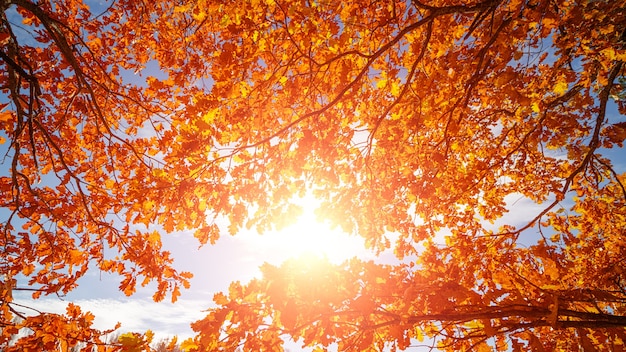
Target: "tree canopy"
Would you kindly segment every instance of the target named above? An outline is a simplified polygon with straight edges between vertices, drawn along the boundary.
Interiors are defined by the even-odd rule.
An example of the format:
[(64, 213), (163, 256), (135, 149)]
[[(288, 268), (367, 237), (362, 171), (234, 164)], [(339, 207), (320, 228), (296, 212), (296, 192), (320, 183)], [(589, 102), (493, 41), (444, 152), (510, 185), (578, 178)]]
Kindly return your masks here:
[[(248, 283), (233, 283), (229, 292), (214, 296), (215, 308), (191, 326), (198, 334), (181, 345), (186, 350), (280, 350), (286, 336), (322, 350), (330, 346), (349, 351), (403, 349), (419, 343), (445, 350), (623, 350), (626, 336), (626, 284), (625, 263), (626, 193), (624, 175), (606, 152), (622, 146), (626, 137), (625, 102), (626, 6), (618, 0), (464, 0), (339, 2), (307, 0), (197, 1), (145, 1), (1, 0), (0, 43), (0, 138), (2, 142), (0, 255), (0, 345), (6, 350), (71, 348), (104, 349), (144, 348), (151, 336), (126, 334), (119, 344), (105, 344), (103, 332), (90, 327), (94, 316), (71, 304), (66, 314), (22, 315), (12, 300), (12, 291), (28, 286), (35, 296), (68, 293), (90, 269), (121, 275), (120, 290), (131, 296), (138, 284), (157, 283), (154, 300), (176, 300), (192, 275), (178, 270), (160, 236), (190, 229), (201, 244), (213, 244), (223, 234), (217, 222), (226, 218), (231, 235), (248, 226), (264, 233), (298, 212), (292, 197), (311, 192), (321, 200), (320, 216), (345, 231), (363, 238), (374, 253), (393, 247), (396, 259), (393, 263), (353, 259), (341, 264), (296, 257), (279, 266), (263, 265), (263, 276)], [(515, 196), (538, 204), (537, 213), (521, 214), (523, 223), (502, 223)], [(25, 327), (32, 333), (14, 341), (10, 338)]]

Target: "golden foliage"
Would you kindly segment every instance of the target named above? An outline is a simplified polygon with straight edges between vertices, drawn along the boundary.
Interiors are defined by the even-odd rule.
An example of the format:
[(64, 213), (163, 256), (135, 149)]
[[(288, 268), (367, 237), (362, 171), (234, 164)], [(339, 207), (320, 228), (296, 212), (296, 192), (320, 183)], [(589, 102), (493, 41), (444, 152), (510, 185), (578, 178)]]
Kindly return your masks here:
[[(336, 266), (323, 261), (289, 262), (279, 267), (264, 266), (264, 277), (244, 285), (234, 283), (228, 295), (216, 295), (217, 308), (193, 325), (199, 336), (182, 344), (186, 349), (280, 350), (285, 333), (319, 349), (336, 342), (342, 350), (404, 349), (417, 340), (434, 339), (441, 350), (576, 349), (578, 345), (618, 350), (624, 341), (626, 286), (623, 270), (626, 191), (622, 177), (600, 150), (623, 145), (626, 133), (612, 106), (624, 115), (624, 61), (626, 57), (626, 10), (620, 1), (533, 0), (340, 2), (324, 1), (150, 1), (115, 1), (102, 10), (80, 0), (52, 1), (11, 0), (2, 2), (0, 33), (1, 98), (0, 131), (4, 170), (0, 176), (0, 200), (6, 216), (0, 228), (1, 324), (0, 346), (9, 346), (10, 337), (24, 327), (33, 331), (10, 348), (67, 349), (81, 341), (104, 348), (98, 332), (90, 328), (92, 316), (72, 306), (66, 315), (43, 314), (15, 324), (11, 293), (18, 277), (40, 294), (69, 293), (94, 262), (100, 270), (121, 275), (120, 290), (130, 296), (139, 284), (157, 283), (154, 300), (176, 299), (192, 274), (176, 270), (160, 239), (163, 234), (192, 228), (201, 244), (214, 243), (220, 235), (215, 219), (226, 217), (233, 235), (246, 226), (264, 232), (293, 210), (289, 200), (311, 188), (322, 201), (321, 213), (343, 230), (362, 236), (375, 252), (393, 245), (398, 264), (392, 266), (354, 260)], [(524, 224), (509, 223), (496, 230), (490, 223), (503, 220), (510, 197), (524, 197), (542, 206), (536, 214), (525, 214)], [(146, 349), (150, 336), (129, 334), (108, 348)], [(442, 233), (447, 234), (445, 246), (435, 242)], [(399, 236), (390, 244), (387, 232)]]

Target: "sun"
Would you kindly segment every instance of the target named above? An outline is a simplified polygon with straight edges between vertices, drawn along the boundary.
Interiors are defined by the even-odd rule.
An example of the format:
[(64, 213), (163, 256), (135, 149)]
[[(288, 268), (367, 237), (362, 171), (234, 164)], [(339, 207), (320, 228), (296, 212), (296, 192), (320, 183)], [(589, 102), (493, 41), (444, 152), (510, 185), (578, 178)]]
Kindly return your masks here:
[(334, 263), (339, 263), (356, 256), (361, 258), (369, 254), (365, 247), (363, 238), (346, 233), (339, 228), (332, 228), (329, 223), (318, 220), (315, 211), (321, 202), (309, 193), (303, 197), (294, 198), (293, 202), (302, 207), (302, 214), (291, 224), (278, 231), (273, 231), (262, 235), (256, 234), (248, 234), (246, 242), (254, 247), (255, 252), (268, 257), (269, 262), (282, 261), (286, 259), (305, 256), (324, 257)]

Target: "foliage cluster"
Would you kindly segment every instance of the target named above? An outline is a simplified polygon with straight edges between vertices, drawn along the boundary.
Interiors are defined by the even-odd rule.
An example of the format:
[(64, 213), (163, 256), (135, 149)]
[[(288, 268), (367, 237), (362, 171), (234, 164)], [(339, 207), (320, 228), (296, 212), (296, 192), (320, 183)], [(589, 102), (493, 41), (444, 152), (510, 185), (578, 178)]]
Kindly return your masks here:
[[(347, 232), (363, 237), (373, 252), (394, 248), (397, 265), (351, 260), (338, 266), (321, 260), (291, 260), (278, 267), (264, 265), (263, 277), (245, 284), (233, 283), (228, 293), (214, 296), (217, 307), (192, 325), (198, 335), (180, 345), (185, 350), (280, 350), (286, 335), (321, 350), (335, 343), (343, 350), (403, 349), (421, 340), (443, 350), (544, 350), (569, 349), (623, 350), (626, 336), (626, 277), (624, 272), (626, 215), (624, 177), (602, 150), (622, 148), (626, 133), (625, 113), (626, 9), (623, 2), (602, 0), (464, 0), (339, 2), (310, 0), (194, 1), (114, 1), (101, 4), (78, 0), (0, 0), (0, 139), (4, 143), (0, 187), (0, 275), (0, 346), (5, 349), (65, 350), (80, 345), (83, 350), (145, 349), (151, 334), (122, 335), (116, 345), (103, 341), (106, 332), (92, 328), (93, 315), (69, 304), (66, 314), (23, 315), (12, 299), (12, 292), (27, 285), (34, 296), (69, 293), (90, 269), (121, 275), (120, 290), (130, 296), (138, 285), (156, 284), (155, 300), (176, 299), (192, 274), (178, 271), (160, 236), (191, 228), (201, 244), (213, 244), (221, 234), (215, 219), (227, 218), (231, 235), (248, 226), (264, 232), (297, 210), (291, 199), (310, 190), (322, 201), (321, 215)], [(519, 196), (541, 206), (536, 214), (523, 214), (523, 222), (494, 226), (508, 212), (507, 202)], [(32, 332), (15, 341), (11, 337), (22, 328)], [(445, 245), (436, 242), (445, 233)]]

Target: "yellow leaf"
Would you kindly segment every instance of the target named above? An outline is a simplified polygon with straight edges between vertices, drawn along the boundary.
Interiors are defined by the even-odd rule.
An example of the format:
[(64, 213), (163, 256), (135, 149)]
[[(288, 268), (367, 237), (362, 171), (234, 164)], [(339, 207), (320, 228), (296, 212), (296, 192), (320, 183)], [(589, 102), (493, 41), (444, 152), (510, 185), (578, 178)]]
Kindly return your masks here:
[(533, 112), (538, 113), (540, 112), (539, 104), (537, 102), (533, 102), (531, 107)]
[(615, 60), (616, 58), (617, 53), (616, 53), (615, 49), (611, 48), (607, 48), (601, 51), (602, 55), (603, 55), (610, 60)]
[(198, 22), (201, 22), (205, 20), (207, 16), (207, 14), (204, 10), (200, 10), (198, 13), (194, 12), (192, 15), (193, 19)]
[(206, 210), (207, 206), (206, 200), (202, 199), (200, 199), (198, 203), (198, 209), (203, 212)]
[(568, 86), (567, 82), (561, 81), (555, 85), (553, 89), (554, 93), (558, 94), (559, 95), (563, 95), (568, 90)]
[(181, 349), (184, 351), (189, 351), (193, 349), (197, 349), (199, 346), (190, 338), (181, 343), (180, 348)]
[(163, 169), (153, 169), (152, 172), (153, 175), (158, 178), (164, 178), (168, 175), (167, 174)]
[(470, 329), (479, 330), (484, 328), (484, 324), (483, 326), (482, 322), (478, 321), (474, 320), (476, 321), (470, 321), (465, 323), (464, 325)]
[(251, 87), (245, 82), (241, 82), (239, 86), (241, 96), (244, 98), (248, 97), (249, 94), (251, 90)]
[(190, 4), (185, 5), (175, 6), (174, 11), (176, 13), (182, 13), (186, 12), (190, 9), (192, 5)]
[(105, 183), (105, 187), (108, 189), (113, 189), (114, 185), (115, 185), (115, 181), (111, 179), (107, 179), (104, 183)]
[(415, 333), (414, 337), (420, 342), (423, 342), (424, 338), (424, 335), (422, 329), (418, 327), (418, 328), (415, 329)]
[(147, 330), (145, 333), (146, 340), (149, 344), (153, 339), (154, 337), (154, 333), (150, 330)]
[(398, 97), (400, 93), (400, 87), (398, 83), (396, 82), (392, 82), (391, 87), (391, 93), (394, 97)]
[(215, 109), (212, 109), (202, 116), (202, 120), (206, 123), (209, 124), (213, 124), (218, 117), (219, 109), (217, 108), (213, 108)]
[(157, 244), (161, 242), (161, 238), (160, 234), (156, 231), (153, 231), (148, 237), (148, 242), (151, 244)]
[(130, 332), (122, 334), (119, 338), (118, 341), (121, 345), (125, 351), (139, 352), (143, 350), (142, 346), (144, 343), (142, 336), (139, 334)]
[(143, 209), (146, 211), (150, 211), (154, 208), (156, 203), (152, 200), (148, 200), (143, 203)]

